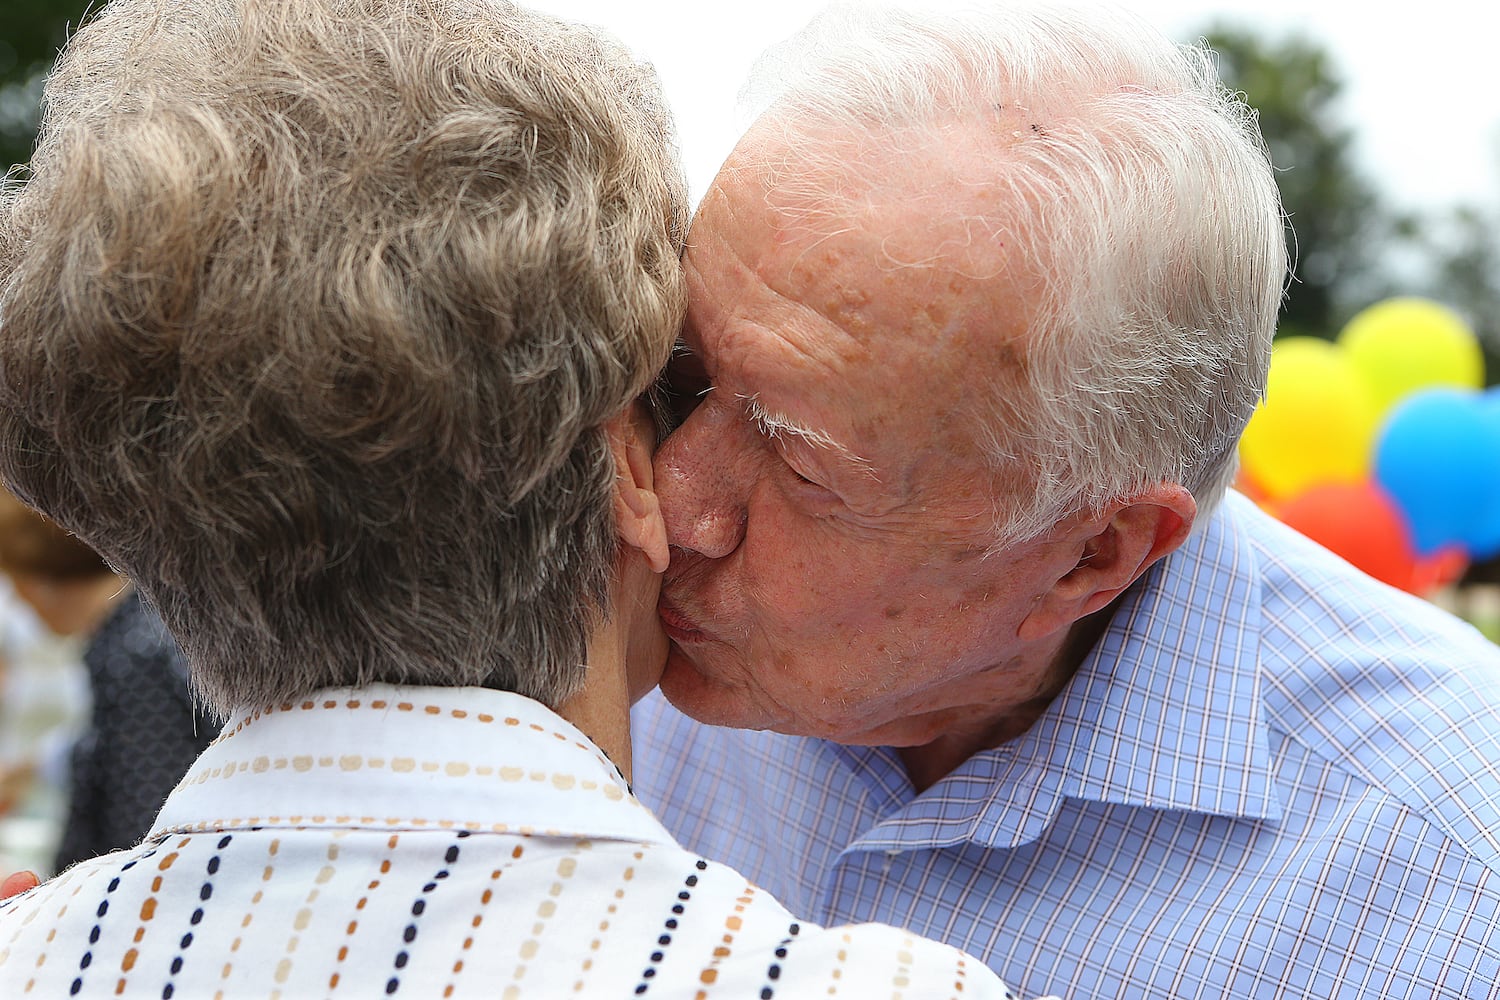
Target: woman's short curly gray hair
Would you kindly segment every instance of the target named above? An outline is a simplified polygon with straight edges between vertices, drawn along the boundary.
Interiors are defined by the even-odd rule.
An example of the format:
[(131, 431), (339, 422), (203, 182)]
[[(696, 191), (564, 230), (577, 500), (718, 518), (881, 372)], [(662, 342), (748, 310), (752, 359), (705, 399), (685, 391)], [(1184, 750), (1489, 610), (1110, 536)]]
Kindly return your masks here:
[(203, 692), (222, 710), (278, 703), (322, 687), (376, 682), (499, 686), (555, 705), (581, 682), (586, 631), (603, 611), (616, 543), (610, 503), (614, 470), (603, 427), (643, 391), (666, 359), (684, 307), (680, 260), (687, 192), (656, 78), (602, 32), (489, 0), (116, 0), (74, 36), (46, 87), (43, 131), (26, 180), (9, 183), (0, 202), (0, 474), (18, 494), (87, 541), (140, 586), (184, 646)]

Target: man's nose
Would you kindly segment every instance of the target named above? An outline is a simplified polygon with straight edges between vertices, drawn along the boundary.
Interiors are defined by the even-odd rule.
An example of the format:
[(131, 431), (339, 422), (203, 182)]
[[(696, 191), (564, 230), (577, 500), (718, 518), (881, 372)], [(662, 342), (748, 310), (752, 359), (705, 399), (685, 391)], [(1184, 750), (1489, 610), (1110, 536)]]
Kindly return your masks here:
[(755, 477), (754, 431), (737, 408), (706, 399), (663, 443), (655, 456), (655, 486), (662, 509), (670, 545), (699, 553), (709, 558), (722, 558), (732, 553), (744, 538), (747, 515), (746, 501)]

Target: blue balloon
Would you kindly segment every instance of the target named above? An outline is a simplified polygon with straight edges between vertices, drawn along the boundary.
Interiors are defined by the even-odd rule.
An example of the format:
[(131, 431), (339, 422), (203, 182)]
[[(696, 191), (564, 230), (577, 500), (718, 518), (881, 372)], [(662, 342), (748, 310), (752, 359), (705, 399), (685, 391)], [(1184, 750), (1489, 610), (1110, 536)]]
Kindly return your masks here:
[(1415, 392), (1392, 408), (1378, 436), (1375, 463), (1375, 478), (1400, 505), (1412, 528), (1414, 545), (1419, 553), (1427, 556), (1447, 546), (1460, 545), (1472, 558), (1484, 558), (1500, 549), (1500, 406), (1486, 394), (1444, 388)]
[[(1494, 511), (1489, 521), (1489, 526), (1487, 530), (1482, 526), (1476, 531), (1470, 546), (1471, 557), (1477, 561), (1488, 560), (1500, 554), (1500, 511)], [(1500, 434), (1500, 386), (1495, 386), (1485, 391), (1478, 399), (1482, 414), (1493, 426), (1493, 433)], [(1494, 507), (1500, 508), (1500, 496), (1494, 499)]]

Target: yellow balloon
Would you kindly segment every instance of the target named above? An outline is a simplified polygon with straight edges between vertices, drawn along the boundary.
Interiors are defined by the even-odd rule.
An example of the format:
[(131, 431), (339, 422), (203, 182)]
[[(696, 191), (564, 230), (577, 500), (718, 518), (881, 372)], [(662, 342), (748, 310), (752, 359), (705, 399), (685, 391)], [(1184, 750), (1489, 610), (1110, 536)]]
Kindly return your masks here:
[(1338, 343), (1352, 364), (1363, 374), (1374, 394), (1377, 407), (1383, 414), (1397, 401), (1416, 390), (1441, 386), (1475, 389), (1484, 387), (1484, 363), (1482, 351), (1474, 332), (1454, 310), (1430, 300), (1414, 297), (1397, 297), (1374, 304), (1354, 316), (1338, 336)]
[(1312, 337), (1288, 337), (1275, 341), (1265, 399), (1255, 411), (1240, 442), (1240, 457), (1245, 472), (1273, 501), (1294, 496), (1313, 485), (1325, 483), (1359, 483), (1369, 477), (1380, 415), (1368, 384), (1337, 345)]

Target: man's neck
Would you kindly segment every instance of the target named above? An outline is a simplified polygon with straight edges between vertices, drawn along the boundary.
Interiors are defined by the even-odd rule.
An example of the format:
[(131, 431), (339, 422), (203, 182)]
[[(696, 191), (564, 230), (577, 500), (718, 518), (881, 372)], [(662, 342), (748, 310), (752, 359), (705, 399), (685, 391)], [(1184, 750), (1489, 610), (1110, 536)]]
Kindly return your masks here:
[(1072, 678), (1109, 625), (1113, 610), (1110, 606), (1076, 623), (1052, 661), (1052, 669), (1047, 673), (1050, 680), (1036, 697), (1008, 709), (1002, 716), (990, 716), (973, 726), (955, 725), (947, 727), (939, 737), (925, 744), (896, 748), (914, 789), (919, 795), (951, 773), (976, 753), (1000, 746), (1019, 737), (1031, 728)]
[(1000, 745), (1006, 740), (977, 742), (968, 738), (946, 735), (930, 743), (921, 746), (896, 748), (915, 792), (920, 794), (948, 775), (978, 751)]

